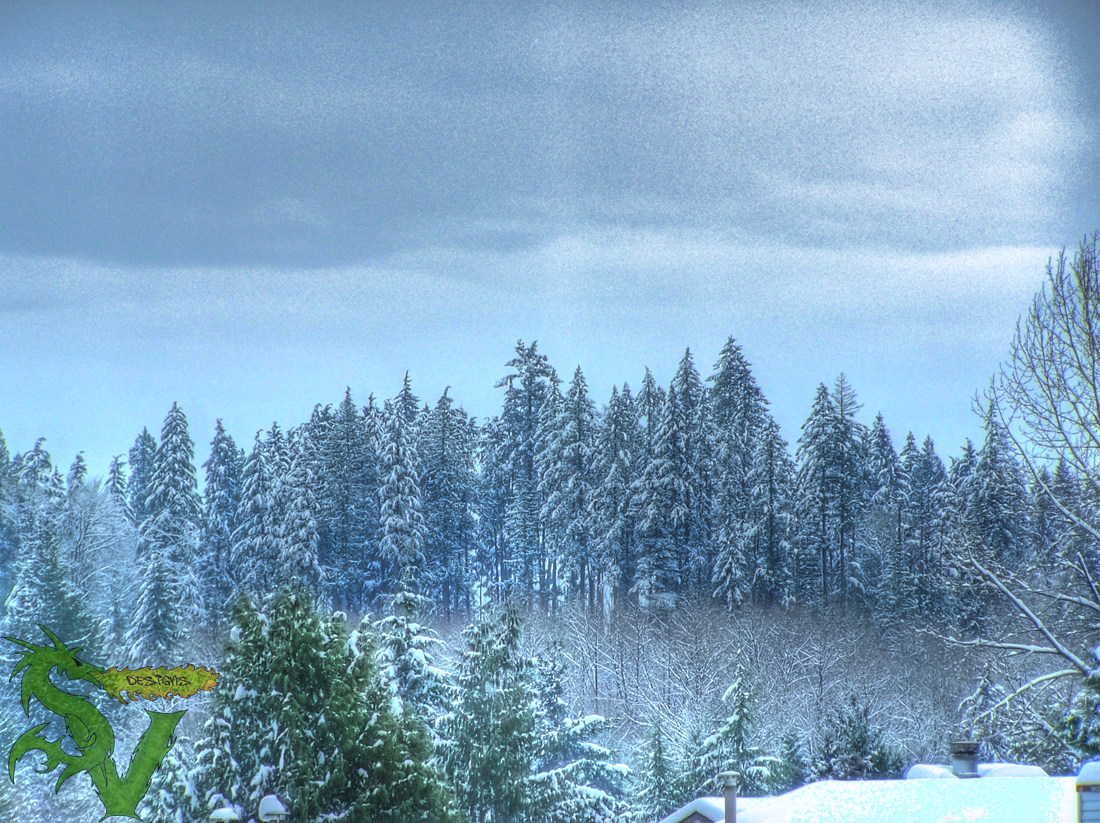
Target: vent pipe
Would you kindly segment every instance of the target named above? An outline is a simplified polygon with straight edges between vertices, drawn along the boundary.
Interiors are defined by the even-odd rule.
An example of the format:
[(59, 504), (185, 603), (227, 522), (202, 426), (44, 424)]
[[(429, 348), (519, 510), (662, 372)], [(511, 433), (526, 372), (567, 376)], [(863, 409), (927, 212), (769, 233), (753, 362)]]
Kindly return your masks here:
[(978, 778), (977, 762), (980, 743), (976, 741), (957, 741), (950, 744), (950, 749), (952, 768), (952, 773), (958, 778)]
[(724, 823), (736, 823), (736, 808), (737, 786), (739, 773), (731, 771), (727, 771), (719, 774), (718, 776), (723, 788), (724, 810)]

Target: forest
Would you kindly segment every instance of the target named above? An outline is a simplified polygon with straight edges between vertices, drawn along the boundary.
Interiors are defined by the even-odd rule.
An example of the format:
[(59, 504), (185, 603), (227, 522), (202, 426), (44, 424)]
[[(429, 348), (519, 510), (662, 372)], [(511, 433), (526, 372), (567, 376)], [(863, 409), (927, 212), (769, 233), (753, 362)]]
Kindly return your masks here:
[[(95, 478), (79, 453), (63, 474), (42, 440), (13, 455), (0, 434), (0, 635), (40, 641), (42, 623), (100, 666), (210, 665), (223, 674), (210, 696), (190, 699), (177, 740), (144, 801), (145, 821), (206, 821), (213, 809), (232, 808), (246, 821), (264, 795), (277, 794), (297, 821), (655, 821), (687, 800), (716, 792), (718, 771), (739, 771), (742, 795), (777, 794), (812, 780), (898, 777), (913, 762), (944, 762), (949, 739), (979, 739), (984, 759), (1036, 763), (1052, 773), (1071, 773), (1100, 750), (1096, 571), (1100, 557), (1096, 374), (1100, 350), (1091, 332), (1100, 280), (1094, 240), (1054, 266), (1016, 336), (1010, 359), (975, 403), (985, 437), (944, 449), (918, 433), (895, 437), (881, 414), (870, 415), (843, 373), (807, 392), (809, 410), (799, 432), (781, 434), (746, 353), (732, 336), (703, 372), (689, 349), (666, 387), (644, 369), (635, 389), (624, 381), (602, 402), (591, 397), (580, 365), (565, 380), (534, 343), (518, 342), (500, 377), (502, 411), (484, 422), (470, 418), (448, 394), (424, 403), (407, 373), (393, 397), (318, 402), (309, 420), (278, 422), (240, 442), (221, 425), (199, 436), (178, 404)], [(0, 807), (26, 821), (99, 818), (87, 778), (71, 779), (54, 795), (55, 778), (35, 775), (31, 755), (0, 786)], [(147, 720), (142, 711), (99, 704), (123, 735), (116, 761), (123, 764)], [(1, 693), (0, 740), (6, 747), (28, 725), (14, 683)], [(7, 642), (0, 655), (10, 673), (17, 650)]]

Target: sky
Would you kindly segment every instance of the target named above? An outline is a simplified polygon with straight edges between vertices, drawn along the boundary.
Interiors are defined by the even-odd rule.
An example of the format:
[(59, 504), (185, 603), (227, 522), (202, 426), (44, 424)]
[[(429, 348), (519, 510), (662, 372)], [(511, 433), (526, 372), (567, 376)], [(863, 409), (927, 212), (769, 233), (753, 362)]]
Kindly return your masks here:
[(444, 390), (480, 421), (500, 411), (504, 389), (494, 388), (519, 340), (534, 341), (566, 382), (579, 364), (598, 405), (625, 381), (637, 390), (646, 367), (666, 386), (688, 347), (705, 378), (730, 335), (740, 344), (792, 450), (818, 384), (845, 374), (863, 404), (863, 423), (881, 411), (898, 447), (907, 431), (931, 435), (944, 458), (982, 431), (970, 404), (1007, 354), (1016, 322), (1043, 283), (1048, 259), (1100, 228), (1100, 4), (1089, 2), (855, 2), (265, 3), (43, 3), (6, 0), (0, 29), (0, 425), (12, 453), (29, 450), (40, 436), (63, 472), (82, 449), (95, 476), (146, 427), (156, 435), (174, 401), (187, 413), (199, 463), (206, 459), (217, 417), (243, 447), (275, 420), (285, 429), (308, 419), (314, 404), (394, 396), (407, 370), (420, 399), (433, 405)]

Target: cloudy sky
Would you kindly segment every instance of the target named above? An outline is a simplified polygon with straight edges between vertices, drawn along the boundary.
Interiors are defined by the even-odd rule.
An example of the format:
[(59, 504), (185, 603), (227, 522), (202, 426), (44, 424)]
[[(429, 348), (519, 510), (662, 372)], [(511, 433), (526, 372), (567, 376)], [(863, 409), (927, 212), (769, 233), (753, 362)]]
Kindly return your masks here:
[(434, 403), (443, 389), (479, 419), (499, 412), (502, 390), (493, 388), (518, 339), (535, 340), (564, 378), (581, 364), (598, 403), (625, 380), (637, 389), (646, 365), (665, 384), (688, 346), (705, 376), (728, 335), (739, 340), (792, 445), (817, 385), (845, 372), (865, 405), (864, 422), (881, 409), (898, 445), (906, 430), (932, 435), (944, 457), (980, 431), (969, 400), (996, 369), (1052, 255), (1100, 227), (1100, 7), (1091, 2), (859, 3), (841, 2), (283, 3), (250, 13), (220, 2), (48, 4), (8, 0), (0, 27), (0, 425), (14, 453), (41, 436), (63, 470), (82, 448), (96, 474), (146, 426), (156, 433), (174, 400), (187, 412), (201, 463), (218, 416), (245, 446), (258, 428), (303, 422), (315, 403), (395, 395), (407, 369), (422, 400)]

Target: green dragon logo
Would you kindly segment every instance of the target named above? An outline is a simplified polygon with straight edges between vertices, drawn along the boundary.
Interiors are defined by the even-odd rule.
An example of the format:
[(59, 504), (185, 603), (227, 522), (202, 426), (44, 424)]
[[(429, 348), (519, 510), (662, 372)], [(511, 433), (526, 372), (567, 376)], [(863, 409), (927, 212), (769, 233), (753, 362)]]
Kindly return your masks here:
[(56, 635), (44, 626), (39, 625), (53, 646), (39, 646), (11, 637), (4, 638), (25, 648), (9, 679), (22, 673), (21, 694), (24, 712), (29, 716), (29, 702), (32, 695), (48, 710), (64, 718), (67, 730), (80, 753), (75, 755), (62, 750), (61, 738), (51, 741), (41, 734), (49, 723), (44, 723), (26, 731), (13, 744), (8, 761), (9, 777), (14, 784), (16, 763), (29, 751), (36, 750), (46, 753), (46, 765), (37, 772), (44, 775), (65, 764), (54, 790), (80, 771), (87, 772), (105, 809), (104, 817), (117, 816), (141, 819), (136, 812), (137, 806), (148, 790), (152, 776), (173, 745), (173, 732), (186, 710), (168, 713), (147, 711), (151, 722), (137, 744), (125, 777), (120, 777), (113, 759), (115, 736), (110, 723), (85, 697), (60, 690), (49, 679), (54, 668), (71, 681), (82, 680), (93, 684), (124, 704), (128, 702), (124, 696), (127, 692), (131, 700), (141, 697), (149, 699), (193, 696), (199, 691), (213, 689), (220, 675), (207, 669), (190, 666), (175, 669), (149, 668), (135, 670), (99, 669), (77, 658), (80, 648), (68, 649)]

